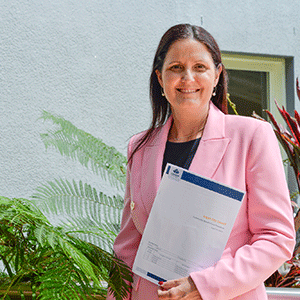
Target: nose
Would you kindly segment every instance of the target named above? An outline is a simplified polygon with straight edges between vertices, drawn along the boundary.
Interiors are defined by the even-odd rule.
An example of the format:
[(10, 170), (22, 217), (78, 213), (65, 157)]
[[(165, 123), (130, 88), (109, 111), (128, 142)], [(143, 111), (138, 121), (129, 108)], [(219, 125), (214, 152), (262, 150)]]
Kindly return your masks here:
[(189, 69), (185, 69), (182, 75), (182, 80), (187, 81), (194, 81), (194, 76), (193, 71)]

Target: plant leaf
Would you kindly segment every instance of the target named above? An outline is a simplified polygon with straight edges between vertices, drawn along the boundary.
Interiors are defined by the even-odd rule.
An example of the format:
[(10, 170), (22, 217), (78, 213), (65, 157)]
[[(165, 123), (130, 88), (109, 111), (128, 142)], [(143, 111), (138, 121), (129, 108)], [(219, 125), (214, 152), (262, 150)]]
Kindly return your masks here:
[(52, 121), (57, 128), (56, 130), (52, 129), (41, 135), (42, 140), (46, 148), (53, 147), (59, 151), (61, 155), (69, 157), (74, 160), (78, 160), (82, 165), (90, 169), (97, 174), (100, 174), (104, 179), (108, 180), (112, 185), (124, 190), (124, 186), (126, 182), (126, 157), (115, 149), (114, 147), (109, 147), (101, 140), (84, 131), (77, 128), (70, 122), (61, 117), (53, 115), (45, 111), (44, 110), (41, 118), (45, 121), (48, 120)]

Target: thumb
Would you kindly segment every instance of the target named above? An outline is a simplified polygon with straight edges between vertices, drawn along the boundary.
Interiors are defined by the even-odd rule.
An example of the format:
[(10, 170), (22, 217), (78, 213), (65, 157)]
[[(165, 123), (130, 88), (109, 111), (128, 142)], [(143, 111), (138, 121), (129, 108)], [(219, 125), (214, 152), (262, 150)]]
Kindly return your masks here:
[(160, 286), (167, 290), (171, 289), (172, 288), (177, 287), (179, 284), (180, 286), (180, 284), (179, 280), (170, 280), (165, 282), (164, 281), (161, 285), (160, 283)]

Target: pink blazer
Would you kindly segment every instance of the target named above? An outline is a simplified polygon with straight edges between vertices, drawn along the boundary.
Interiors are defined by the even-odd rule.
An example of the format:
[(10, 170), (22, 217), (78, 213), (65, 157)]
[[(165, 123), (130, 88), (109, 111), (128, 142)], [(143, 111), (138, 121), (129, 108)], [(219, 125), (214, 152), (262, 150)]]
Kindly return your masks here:
[[(196, 272), (190, 274), (204, 300), (224, 300), (228, 299), (259, 300), (267, 299), (263, 282), (283, 263), (291, 257), (295, 242), (295, 233), (291, 205), (283, 167), (282, 160), (276, 137), (269, 123), (246, 117), (225, 115), (211, 103), (207, 123), (200, 143), (189, 170), (247, 192), (221, 259), (214, 265), (204, 270)], [(116, 255), (132, 267), (142, 234), (161, 180), (161, 171), (163, 156), (172, 118), (170, 118), (162, 128), (158, 129), (155, 135), (147, 145), (135, 153), (132, 162), (128, 165), (125, 204), (120, 232), (115, 241), (114, 248)], [(131, 293), (127, 299), (149, 300), (157, 299), (157, 285), (135, 275)], [(127, 153), (130, 154), (141, 133), (130, 140)], [(106, 299), (114, 299), (110, 296)]]

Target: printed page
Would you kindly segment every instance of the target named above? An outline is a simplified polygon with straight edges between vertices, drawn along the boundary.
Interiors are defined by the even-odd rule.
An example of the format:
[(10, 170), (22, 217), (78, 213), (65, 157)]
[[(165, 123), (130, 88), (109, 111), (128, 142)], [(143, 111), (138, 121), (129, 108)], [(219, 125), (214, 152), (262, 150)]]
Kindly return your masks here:
[(164, 174), (143, 234), (133, 267), (133, 272), (142, 277), (154, 283), (188, 276), (191, 272), (201, 270), (210, 266), (217, 262), (221, 257), (234, 223), (244, 196), (244, 192), (214, 181), (168, 163)]

